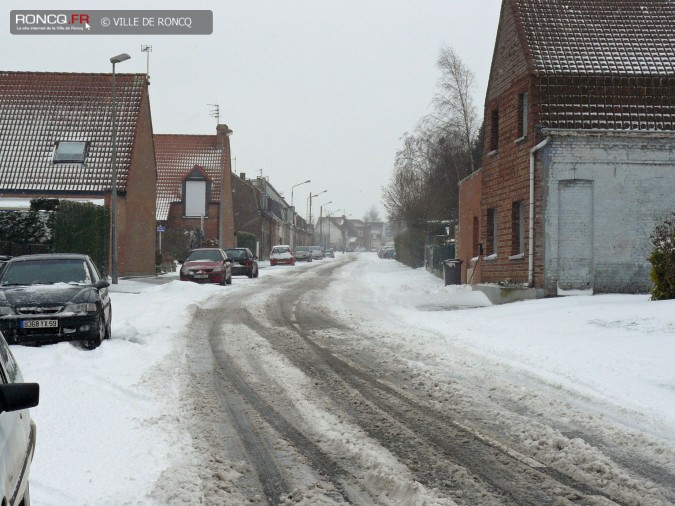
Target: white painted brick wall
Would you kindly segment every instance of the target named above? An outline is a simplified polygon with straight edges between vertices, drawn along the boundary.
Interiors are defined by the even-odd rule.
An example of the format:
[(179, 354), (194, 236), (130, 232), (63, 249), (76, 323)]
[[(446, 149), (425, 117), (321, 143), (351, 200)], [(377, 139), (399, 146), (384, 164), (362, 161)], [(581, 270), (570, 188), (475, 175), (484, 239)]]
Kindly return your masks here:
[(559, 254), (559, 181), (579, 179), (591, 181), (593, 189), (592, 208), (592, 240), (581, 236), (574, 240), (585, 241), (578, 246), (582, 250), (590, 246), (592, 251), (592, 287), (595, 293), (630, 293), (647, 292), (651, 287), (649, 276), (651, 266), (646, 259), (650, 252), (649, 236), (657, 218), (667, 216), (675, 210), (675, 134), (632, 134), (612, 133), (569, 136), (552, 134), (549, 145), (542, 154), (540, 167), (544, 181), (545, 213), (545, 229), (544, 274), (546, 295), (555, 295), (561, 274)]

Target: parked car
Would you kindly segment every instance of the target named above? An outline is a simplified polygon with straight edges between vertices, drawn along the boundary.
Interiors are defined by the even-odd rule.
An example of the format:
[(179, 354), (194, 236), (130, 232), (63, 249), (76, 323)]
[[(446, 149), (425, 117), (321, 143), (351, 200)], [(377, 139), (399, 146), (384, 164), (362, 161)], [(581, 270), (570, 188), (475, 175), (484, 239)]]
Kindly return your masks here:
[(232, 275), (245, 275), (251, 278), (257, 278), (259, 274), (259, 270), (257, 262), (257, 257), (247, 248), (230, 248), (224, 250), (231, 262)]
[(12, 257), (11, 256), (1, 255), (0, 256), (0, 275), (2, 272), (4, 267), (7, 263)]
[(325, 256), (327, 257), (334, 258), (334, 250), (331, 248), (329, 248), (325, 250)]
[(310, 250), (308, 246), (296, 246), (294, 253), (297, 261), (303, 261), (312, 262), (312, 256)]
[(20, 370), (5, 340), (0, 332), (0, 495), (0, 502), (4, 505), (30, 506), (29, 477), (36, 441), (36, 428), (27, 409), (39, 405), (39, 385), (35, 383), (24, 383)]
[(323, 259), (325, 255), (322, 247), (320, 246), (309, 246), (309, 249), (313, 259), (315, 259), (322, 260)]
[(183, 264), (180, 270), (180, 281), (191, 281), (199, 283), (216, 283), (223, 285), (232, 283), (232, 272), (231, 263), (225, 251), (219, 248), (199, 248), (191, 251), (188, 257)]
[(67, 341), (79, 341), (89, 350), (99, 346), (103, 340), (111, 338), (111, 320), (112, 312), (108, 281), (102, 278), (98, 270), (89, 256), (80, 254), (39, 254), (14, 257), (6, 265), (0, 276), (0, 329), (8, 343), (39, 345)]
[(289, 245), (278, 245), (273, 247), (270, 256), (270, 266), (281, 265), (295, 265), (296, 258), (292, 250)]

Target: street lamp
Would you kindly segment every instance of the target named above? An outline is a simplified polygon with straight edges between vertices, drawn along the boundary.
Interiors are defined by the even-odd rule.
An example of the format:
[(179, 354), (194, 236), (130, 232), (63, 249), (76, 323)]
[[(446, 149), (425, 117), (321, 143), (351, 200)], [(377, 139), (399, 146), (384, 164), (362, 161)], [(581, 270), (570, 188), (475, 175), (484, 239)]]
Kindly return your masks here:
[(293, 191), (295, 187), (312, 182), (309, 179), (305, 181), (292, 186), (291, 195), (291, 209), (292, 217), (291, 238), (290, 245), (292, 249), (294, 249), (295, 243), (295, 234), (296, 236), (295, 227), (295, 218), (296, 214), (294, 206), (294, 198)]
[(320, 206), (320, 216), (319, 220), (320, 232), (320, 243), (321, 247), (325, 249), (325, 245), (323, 242), (323, 222), (322, 215), (323, 207), (327, 205), (332, 203), (332, 201), (330, 201), (325, 203)]
[(117, 239), (117, 171), (116, 167), (117, 145), (117, 130), (116, 107), (116, 92), (115, 65), (131, 58), (128, 54), (124, 53), (110, 58), (112, 65), (112, 99), (111, 103), (112, 115), (112, 177), (111, 200), (112, 255), (112, 284), (118, 284), (118, 262)]
[(312, 182), (309, 179), (305, 181), (292, 186), (291, 197), (291, 206), (292, 208), (294, 204), (292, 203), (294, 202), (293, 197), (293, 192), (294, 188), (301, 185), (306, 184)]
[(327, 190), (324, 190), (316, 194), (311, 194), (311, 191), (308, 200), (309, 198), (309, 203), (308, 210), (309, 208), (308, 219), (308, 223), (312, 224), (312, 199), (317, 196), (319, 195), (327, 192)]

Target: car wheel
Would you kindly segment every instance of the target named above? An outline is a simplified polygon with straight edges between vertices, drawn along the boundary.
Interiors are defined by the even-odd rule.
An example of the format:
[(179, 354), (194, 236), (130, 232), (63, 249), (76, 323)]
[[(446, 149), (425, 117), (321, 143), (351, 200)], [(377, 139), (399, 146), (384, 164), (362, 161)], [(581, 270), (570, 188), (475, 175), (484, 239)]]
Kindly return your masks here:
[(232, 277), (230, 273), (230, 276), (227, 277), (225, 281), (227, 285), (231, 285), (232, 283)]
[(89, 350), (95, 349), (101, 345), (103, 339), (105, 339), (106, 331), (106, 326), (103, 314), (99, 315), (98, 330), (98, 334), (88, 340), (84, 341), (84, 347)]
[(253, 275), (254, 278), (258, 278), (259, 276), (259, 269), (257, 268), (256, 267), (255, 272)]
[(111, 339), (111, 326), (112, 312), (110, 312), (110, 317), (106, 325), (105, 335), (104, 339)]
[(249, 278), (253, 278), (254, 276), (254, 270), (252, 266), (251, 269), (247, 274), (247, 275)]

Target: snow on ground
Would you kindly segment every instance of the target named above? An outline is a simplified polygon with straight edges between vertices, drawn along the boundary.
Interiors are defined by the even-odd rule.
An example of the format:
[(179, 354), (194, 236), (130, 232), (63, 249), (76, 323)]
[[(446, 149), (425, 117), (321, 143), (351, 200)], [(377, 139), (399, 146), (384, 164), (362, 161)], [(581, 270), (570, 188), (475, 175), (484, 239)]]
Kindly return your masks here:
[[(26, 380), (41, 383), (41, 404), (31, 412), (38, 428), (38, 443), (31, 473), (31, 493), (34, 506), (90, 504), (105, 505), (152, 503), (148, 497), (162, 471), (185, 458), (183, 450), (190, 446), (189, 436), (178, 431), (178, 372), (189, 338), (187, 326), (194, 308), (261, 281), (236, 276), (231, 287), (204, 286), (174, 281), (160, 286), (126, 279), (112, 289), (113, 313), (112, 339), (93, 352), (66, 343), (38, 348), (11, 346)], [(460, 286), (443, 287), (443, 282), (422, 269), (412, 270), (394, 261), (377, 259), (374, 254), (364, 253), (339, 272), (338, 279), (328, 287), (325, 299), (346, 318), (355, 317), (384, 334), (403, 323), (424, 331), (421, 342), (409, 343), (407, 337), (395, 332), (387, 334), (404, 349), (415, 349), (415, 355), (441, 359), (453, 349), (461, 348), (583, 395), (642, 413), (672, 441), (675, 422), (675, 301), (651, 302), (643, 295), (612, 295), (547, 299), (492, 307), (482, 295)], [(311, 269), (333, 260), (289, 267), (261, 265), (260, 276), (295, 276), (298, 269)]]

